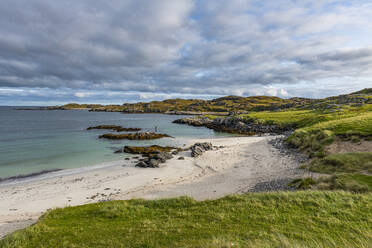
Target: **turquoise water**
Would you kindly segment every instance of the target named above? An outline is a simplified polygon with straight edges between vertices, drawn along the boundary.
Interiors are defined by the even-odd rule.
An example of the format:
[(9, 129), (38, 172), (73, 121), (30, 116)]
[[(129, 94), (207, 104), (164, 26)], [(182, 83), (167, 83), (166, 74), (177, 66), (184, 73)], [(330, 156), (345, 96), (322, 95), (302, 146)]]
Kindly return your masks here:
[[(116, 154), (112, 152), (125, 145), (150, 145), (154, 144), (182, 146), (187, 140), (195, 138), (208, 138), (229, 135), (215, 132), (202, 127), (192, 127), (184, 125), (173, 124), (172, 121), (183, 116), (177, 116), (157, 114), (129, 114), (102, 112), (90, 112), (82, 110), (61, 111), (17, 110), (11, 107), (0, 107), (0, 178), (32, 173), (52, 169), (63, 169), (76, 168), (95, 165), (107, 162), (120, 160), (130, 155), (126, 154)], [(174, 137), (150, 141), (113, 141), (97, 138), (108, 130), (96, 130), (86, 131), (87, 127), (101, 124), (108, 124), (121, 125), (125, 127), (138, 127), (146, 131), (153, 131), (156, 125), (159, 132), (168, 134)]]

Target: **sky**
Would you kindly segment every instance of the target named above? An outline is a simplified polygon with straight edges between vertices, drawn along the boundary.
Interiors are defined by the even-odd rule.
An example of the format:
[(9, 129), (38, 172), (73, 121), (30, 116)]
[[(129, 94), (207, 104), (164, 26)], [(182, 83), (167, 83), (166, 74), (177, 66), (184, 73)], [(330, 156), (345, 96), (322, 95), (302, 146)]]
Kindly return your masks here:
[(17, 105), (30, 106), (64, 104), (69, 102), (113, 104), (128, 102), (159, 100), (171, 98), (192, 98), (209, 99), (227, 95), (249, 96), (254, 95), (267, 95), (288, 98), (296, 96), (318, 98), (346, 93), (372, 87), (372, 0), (279, 0), (273, 1), (251, 0), (99, 0), (67, 0), (61, 1), (39, 0), (1, 0), (0, 5), (0, 105)]

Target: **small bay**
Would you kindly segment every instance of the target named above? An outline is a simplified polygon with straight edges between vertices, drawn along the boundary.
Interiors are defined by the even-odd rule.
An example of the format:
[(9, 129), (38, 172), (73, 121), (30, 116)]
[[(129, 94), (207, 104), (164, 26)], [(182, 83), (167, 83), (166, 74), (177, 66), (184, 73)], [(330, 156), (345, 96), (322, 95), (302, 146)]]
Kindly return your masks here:
[[(181, 146), (191, 139), (196, 138), (209, 138), (223, 136), (228, 136), (228, 134), (217, 133), (204, 127), (193, 127), (184, 125), (172, 124), (173, 120), (184, 117), (177, 115), (149, 114), (126, 114), (114, 112), (91, 112), (84, 110), (70, 110), (66, 111), (60, 110), (45, 111), (41, 110), (17, 110), (13, 107), (0, 107), (0, 178), (8, 177), (56, 169), (67, 169), (91, 166), (108, 162), (121, 160), (131, 155), (127, 154), (114, 154), (114, 150), (126, 145), (141, 146), (157, 144), (164, 145)], [(146, 141), (134, 141), (124, 140), (114, 141), (97, 138), (101, 134), (110, 132), (110, 130), (86, 130), (89, 126), (104, 125), (104, 124), (119, 125), (126, 127), (137, 127), (145, 131), (154, 131), (156, 126), (158, 133), (165, 133), (175, 137)]]

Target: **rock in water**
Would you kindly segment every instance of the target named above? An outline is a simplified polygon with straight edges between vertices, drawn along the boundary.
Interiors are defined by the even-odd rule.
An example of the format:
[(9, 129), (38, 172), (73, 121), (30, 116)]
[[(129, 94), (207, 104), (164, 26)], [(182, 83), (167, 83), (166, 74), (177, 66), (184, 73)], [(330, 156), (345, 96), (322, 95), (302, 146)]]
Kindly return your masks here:
[(134, 132), (142, 130), (139, 128), (125, 128), (121, 126), (113, 125), (98, 125), (100, 126), (96, 126), (88, 127), (87, 130), (99, 129), (103, 129), (114, 130), (118, 132)]
[(142, 133), (138, 133), (120, 134), (114, 134), (110, 133), (99, 136), (99, 138), (103, 138), (117, 140), (121, 139), (136, 140), (147, 140), (158, 139), (166, 137), (172, 137), (166, 134), (161, 134), (149, 132), (140, 132)]

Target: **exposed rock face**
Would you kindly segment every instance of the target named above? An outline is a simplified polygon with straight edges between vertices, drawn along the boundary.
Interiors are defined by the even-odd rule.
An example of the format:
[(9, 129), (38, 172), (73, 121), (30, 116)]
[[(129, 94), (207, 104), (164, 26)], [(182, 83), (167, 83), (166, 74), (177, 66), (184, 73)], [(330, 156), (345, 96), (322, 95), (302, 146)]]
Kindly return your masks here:
[(197, 157), (201, 155), (206, 151), (212, 150), (213, 148), (212, 144), (207, 142), (203, 143), (196, 143), (190, 148), (191, 150), (191, 156), (193, 157)]
[(261, 124), (255, 123), (254, 119), (248, 119), (237, 117), (217, 118), (213, 120), (205, 117), (201, 118), (195, 117), (189, 118), (184, 118), (176, 120), (172, 123), (185, 124), (195, 126), (204, 126), (211, 129), (217, 131), (235, 133), (252, 135), (256, 134), (271, 133), (276, 133), (274, 134), (282, 133), (290, 129), (290, 127), (280, 127), (276, 125)]
[(149, 132), (141, 132), (143, 133), (138, 133), (120, 134), (114, 134), (110, 133), (99, 136), (99, 138), (103, 138), (116, 140), (120, 139), (137, 140), (149, 140), (162, 138), (167, 137), (172, 137), (166, 134), (161, 134)]
[(177, 119), (173, 121), (173, 123), (182, 124), (186, 124), (192, 126), (206, 126), (210, 125), (213, 121), (210, 119), (206, 117), (189, 117), (187, 118)]
[(166, 162), (168, 160), (173, 158), (172, 154), (171, 154), (167, 152), (161, 152), (159, 153), (150, 155), (146, 158), (141, 161), (135, 165), (136, 167), (147, 168), (156, 168), (160, 167), (161, 164)]
[(140, 154), (147, 155), (154, 154), (162, 152), (170, 152), (173, 150), (177, 149), (178, 148), (167, 146), (163, 147), (165, 146), (151, 145), (153, 146), (126, 146), (122, 149), (117, 150), (115, 153), (124, 153), (122, 152), (133, 154)]
[(272, 125), (256, 123), (253, 119), (248, 119), (236, 117), (229, 117), (225, 118), (218, 118), (214, 119), (210, 127), (215, 130), (220, 131), (235, 133), (253, 135), (255, 134), (274, 133), (276, 134), (281, 133), (289, 129), (290, 128), (283, 128), (273, 124)]
[(118, 132), (130, 132), (139, 131), (142, 129), (138, 128), (125, 128), (121, 126), (113, 125), (98, 125), (100, 126), (96, 126), (88, 127), (87, 130), (99, 129), (103, 129), (114, 130)]

